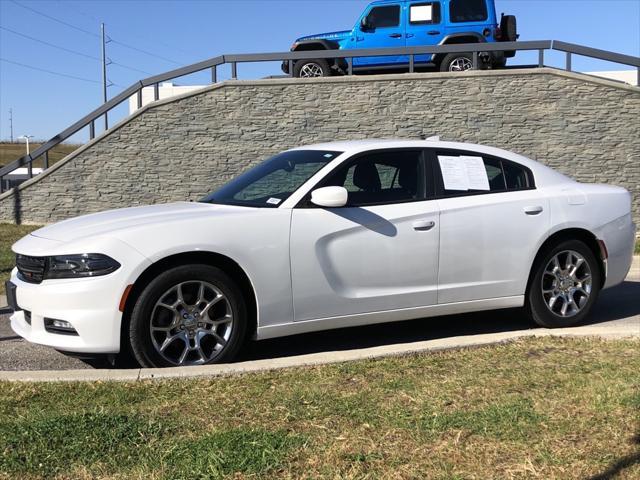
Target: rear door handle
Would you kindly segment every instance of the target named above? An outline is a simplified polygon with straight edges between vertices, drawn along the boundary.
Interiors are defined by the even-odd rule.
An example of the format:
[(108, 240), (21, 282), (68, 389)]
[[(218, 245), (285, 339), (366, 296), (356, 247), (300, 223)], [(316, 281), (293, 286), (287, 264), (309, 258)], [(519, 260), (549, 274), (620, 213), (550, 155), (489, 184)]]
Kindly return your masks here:
[(530, 206), (524, 208), (524, 213), (527, 215), (533, 216), (541, 214), (543, 211), (543, 207), (541, 206)]
[(401, 38), (402, 36), (402, 34), (396, 33), (392, 33), (394, 34), (390, 34), (389, 37), (394, 38)]
[(414, 34), (410, 33), (408, 33), (407, 35), (406, 33), (406, 38), (410, 38), (414, 37)]
[(437, 31), (431, 30), (433, 31), (428, 31), (427, 34), (430, 35), (438, 35), (442, 32), (438, 31)]
[(432, 230), (435, 226), (435, 221), (420, 220), (415, 222), (414, 221), (413, 226), (414, 230), (419, 231), (427, 231)]

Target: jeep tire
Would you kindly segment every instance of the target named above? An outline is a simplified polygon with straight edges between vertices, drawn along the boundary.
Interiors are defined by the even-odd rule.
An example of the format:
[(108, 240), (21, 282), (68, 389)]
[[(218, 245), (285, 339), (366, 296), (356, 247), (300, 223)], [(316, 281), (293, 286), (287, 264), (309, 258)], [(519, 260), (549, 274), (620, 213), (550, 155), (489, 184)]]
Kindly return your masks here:
[(295, 63), (293, 73), (295, 78), (312, 78), (327, 77), (331, 75), (331, 69), (326, 59), (312, 59), (310, 60), (302, 60)]
[(473, 69), (473, 55), (469, 53), (452, 53), (445, 56), (440, 64), (440, 71), (445, 72), (459, 72), (471, 70)]

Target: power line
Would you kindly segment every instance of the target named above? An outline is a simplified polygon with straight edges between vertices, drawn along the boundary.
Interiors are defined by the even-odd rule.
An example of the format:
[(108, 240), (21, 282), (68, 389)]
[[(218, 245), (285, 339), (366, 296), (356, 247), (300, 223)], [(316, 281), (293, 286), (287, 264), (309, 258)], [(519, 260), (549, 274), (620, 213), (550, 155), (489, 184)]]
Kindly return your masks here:
[(114, 39), (110, 37), (111, 42), (118, 45), (147, 55), (161, 59), (167, 62), (174, 64), (180, 66), (183, 64), (170, 59), (153, 53), (127, 44)]
[[(15, 0), (9, 0), (20, 7), (51, 20), (91, 36), (99, 38), (101, 36), (85, 29), (62, 20), (20, 3)], [(182, 64), (173, 60), (133, 46), (123, 42), (110, 38), (108, 39), (112, 42), (121, 46), (168, 62), (181, 66)]]
[(15, 0), (9, 0), (14, 4), (22, 8), (30, 11), (36, 14), (76, 30), (91, 36), (99, 38), (99, 35), (89, 31), (82, 28), (59, 19), (42, 12), (26, 5), (20, 3)]
[(96, 57), (74, 50), (58, 45), (21, 33), (0, 25), (0, 29), (7, 31), (11, 33), (30, 40), (70, 53), (87, 58), (94, 60), (100, 61), (99, 57)]
[[(100, 84), (101, 82), (94, 80), (63, 73), (53, 71), (14, 61), (10, 60), (0, 57), (0, 61), (30, 69), (50, 74), (82, 81), (92, 83), (96, 83)], [(114, 85), (119, 86), (121, 85), (111, 84)]]
[[(30, 40), (70, 53), (90, 59), (96, 61), (101, 61), (101, 59), (97, 57), (93, 56), (74, 50), (39, 39), (16, 31), (0, 25), (0, 29), (7, 31), (11, 33)], [(110, 64), (119, 66), (119, 67), (127, 69), (148, 75), (152, 75), (152, 73), (118, 62), (110, 61)]]

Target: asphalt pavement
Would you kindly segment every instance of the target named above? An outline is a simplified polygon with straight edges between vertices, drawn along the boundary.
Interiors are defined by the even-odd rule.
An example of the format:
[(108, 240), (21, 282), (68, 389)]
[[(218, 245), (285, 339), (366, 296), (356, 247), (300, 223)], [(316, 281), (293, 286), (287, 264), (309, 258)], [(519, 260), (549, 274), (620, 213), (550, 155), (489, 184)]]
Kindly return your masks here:
[[(298, 356), (307, 356), (323, 352), (344, 352), (379, 347), (388, 352), (396, 345), (400, 352), (404, 346), (428, 341), (434, 341), (473, 336), (484, 337), (488, 334), (504, 334), (512, 332), (543, 331), (528, 321), (519, 308), (478, 313), (430, 318), (321, 332), (249, 343), (237, 362), (247, 362), (272, 359), (276, 361)], [(631, 332), (640, 338), (640, 263), (636, 261), (626, 281), (618, 286), (602, 292), (591, 316), (584, 325), (567, 330), (578, 335), (597, 328), (598, 332)], [(10, 327), (8, 312), (0, 310), (0, 371), (57, 370), (72, 370), (97, 368), (110, 368), (106, 361), (89, 364), (82, 360), (70, 357), (49, 348), (27, 343), (13, 333)]]

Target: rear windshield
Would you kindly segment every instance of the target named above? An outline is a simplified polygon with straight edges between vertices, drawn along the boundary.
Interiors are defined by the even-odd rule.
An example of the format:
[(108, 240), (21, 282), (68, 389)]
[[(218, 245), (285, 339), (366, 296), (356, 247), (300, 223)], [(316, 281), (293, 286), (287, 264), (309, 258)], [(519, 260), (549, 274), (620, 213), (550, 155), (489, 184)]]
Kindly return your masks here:
[(486, 21), (488, 17), (488, 13), (486, 4), (486, 0), (451, 0), (450, 5), (450, 21), (454, 23)]

